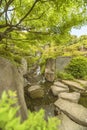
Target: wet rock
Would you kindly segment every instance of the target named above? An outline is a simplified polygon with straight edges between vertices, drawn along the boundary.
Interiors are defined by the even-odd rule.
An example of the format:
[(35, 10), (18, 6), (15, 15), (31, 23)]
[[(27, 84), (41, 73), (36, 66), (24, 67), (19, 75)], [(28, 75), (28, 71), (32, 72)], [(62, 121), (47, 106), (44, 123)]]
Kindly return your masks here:
[(61, 123), (58, 129), (59, 130), (87, 130), (87, 127), (82, 126), (74, 122), (68, 117), (63, 113), (62, 112), (60, 116), (58, 116), (61, 121)]
[(69, 92), (69, 89), (66, 85), (65, 89), (64, 87), (60, 87), (55, 85), (52, 85), (51, 88), (51, 90), (54, 96), (59, 96), (57, 95), (63, 92)]
[(44, 92), (43, 87), (42, 89), (39, 85), (35, 85), (30, 87), (29, 86), (28, 91), (29, 93), (31, 98), (35, 99), (36, 98), (43, 98), (44, 96)]
[(63, 83), (67, 85), (73, 90), (77, 92), (84, 93), (85, 91), (85, 89), (81, 84), (74, 81), (64, 80), (62, 80)]
[(60, 109), (61, 113), (62, 112), (72, 120), (76, 123), (85, 127), (87, 127), (87, 108), (86, 108), (81, 105), (67, 101), (67, 100), (60, 99), (58, 100), (53, 104), (59, 109)]
[(60, 93), (58, 96), (58, 97), (72, 102), (77, 103), (78, 103), (78, 102), (80, 98), (80, 93), (74, 92), (69, 93), (63, 92), (65, 93)]

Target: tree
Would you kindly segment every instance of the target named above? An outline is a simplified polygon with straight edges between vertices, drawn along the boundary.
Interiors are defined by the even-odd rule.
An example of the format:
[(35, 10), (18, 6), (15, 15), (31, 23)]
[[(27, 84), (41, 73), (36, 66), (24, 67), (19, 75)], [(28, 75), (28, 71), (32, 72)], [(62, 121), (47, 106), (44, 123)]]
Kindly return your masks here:
[(77, 25), (85, 23), (86, 19), (87, 19), (86, 12), (86, 2), (83, 0), (44, 0), (5, 0), (0, 0), (0, 22), (0, 41), (5, 38), (11, 39), (12, 37), (12, 33), (13, 31), (19, 33), (22, 31), (26, 31), (33, 34), (46, 35), (60, 34), (64, 34), (65, 32), (69, 31), (72, 26), (77, 26)]

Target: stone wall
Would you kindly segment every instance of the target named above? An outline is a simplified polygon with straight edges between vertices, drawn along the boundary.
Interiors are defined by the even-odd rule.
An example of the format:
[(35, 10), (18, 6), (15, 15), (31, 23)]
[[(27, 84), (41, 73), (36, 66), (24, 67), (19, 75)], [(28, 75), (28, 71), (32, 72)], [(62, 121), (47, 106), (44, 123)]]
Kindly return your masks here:
[(69, 57), (59, 56), (58, 58), (57, 56), (55, 63), (56, 61), (55, 65), (56, 63), (56, 71), (60, 71), (58, 72), (63, 71), (64, 71), (65, 66), (68, 65), (68, 64), (72, 58), (73, 57)]

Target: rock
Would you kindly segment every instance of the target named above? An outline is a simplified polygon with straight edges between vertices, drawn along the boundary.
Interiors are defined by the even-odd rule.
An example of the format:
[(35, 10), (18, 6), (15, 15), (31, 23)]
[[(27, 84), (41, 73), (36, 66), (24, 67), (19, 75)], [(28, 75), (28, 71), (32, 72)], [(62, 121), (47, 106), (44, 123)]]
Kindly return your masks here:
[(62, 80), (63, 83), (67, 85), (73, 90), (77, 92), (84, 93), (85, 92), (85, 88), (80, 84), (74, 81), (64, 80)]
[(69, 89), (66, 85), (66, 88), (55, 86), (57, 85), (52, 85), (51, 88), (52, 92), (54, 96), (59, 96), (57, 95), (63, 92), (69, 92)]
[(16, 91), (17, 93), (18, 102), (17, 104), (21, 106), (18, 112), (18, 116), (19, 114), (22, 118), (22, 120), (26, 119), (27, 117), (27, 109), (24, 97), (24, 89), (23, 87), (24, 83), (23, 76), (19, 73), (18, 72), (17, 68), (8, 60), (4, 58), (1, 58), (0, 56), (0, 96), (2, 95), (3, 91), (7, 91), (9, 90)]
[(25, 58), (22, 58), (21, 63), (21, 65), (18, 69), (21, 74), (24, 75), (27, 73), (27, 62)]
[(33, 85), (35, 86), (30, 86), (32, 87), (28, 88), (28, 92), (29, 92), (31, 98), (35, 99), (36, 98), (43, 98), (44, 96), (44, 92), (43, 88), (42, 88), (38, 85)]
[(59, 109), (72, 120), (76, 123), (85, 127), (87, 127), (87, 108), (86, 108), (81, 105), (67, 101), (67, 100), (60, 99), (58, 100), (53, 104), (57, 107), (59, 108), (57, 109)]
[(54, 85), (58, 86), (59, 87), (67, 88), (68, 86), (58, 81), (53, 83), (55, 84)]
[(82, 126), (74, 122), (68, 117), (63, 113), (62, 112), (60, 116), (59, 117), (59, 118), (61, 121), (61, 123), (59, 127), (58, 126), (58, 130), (87, 130), (87, 127)]
[(65, 93), (60, 93), (58, 96), (58, 97), (72, 102), (77, 103), (78, 103), (78, 102), (80, 98), (80, 93), (74, 92), (69, 93), (63, 92)]
[(24, 87), (26, 87), (32, 84), (25, 78), (24, 79)]
[(65, 68), (70, 62), (72, 58), (72, 56), (59, 56), (57, 57), (56, 58), (56, 62), (55, 60), (56, 64), (56, 72), (64, 72)]
[(80, 83), (82, 86), (87, 88), (87, 81), (83, 80), (76, 80), (76, 82)]
[(53, 82), (55, 78), (55, 59), (50, 58), (50, 59), (47, 60), (45, 70), (45, 79), (50, 82)]

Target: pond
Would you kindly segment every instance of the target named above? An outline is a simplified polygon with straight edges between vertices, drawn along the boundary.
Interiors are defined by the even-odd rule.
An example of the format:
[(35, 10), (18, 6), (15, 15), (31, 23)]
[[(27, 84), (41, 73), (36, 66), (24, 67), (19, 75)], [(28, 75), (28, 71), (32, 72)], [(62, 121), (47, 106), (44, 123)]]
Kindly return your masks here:
[(29, 110), (34, 111), (35, 106), (39, 106), (43, 105), (41, 106), (48, 105), (49, 105), (53, 103), (57, 100), (57, 97), (54, 97), (50, 89), (50, 86), (53, 84), (49, 82), (44, 82), (46, 83), (41, 84), (41, 87), (43, 87), (45, 94), (43, 98), (35, 99), (30, 98), (28, 91), (27, 92), (28, 87), (25, 88), (25, 98), (28, 109), (31, 109)]
[(80, 104), (87, 108), (87, 96), (81, 95), (81, 97), (79, 101), (79, 105)]
[[(37, 111), (41, 109), (42, 107), (44, 109), (46, 114), (45, 114), (47, 119), (48, 116), (54, 116), (55, 114), (54, 102), (59, 98), (57, 97), (55, 97), (52, 93), (50, 89), (50, 86), (53, 84), (49, 82), (44, 82), (46, 83), (42, 83), (41, 86), (41, 88), (42, 86), (45, 92), (45, 94), (43, 98), (36, 99), (32, 99), (29, 95), (28, 90), (27, 92), (28, 88), (29, 87), (25, 87), (25, 98), (27, 106), (27, 108), (31, 111)], [(81, 95), (81, 97), (79, 101), (79, 105), (80, 104), (87, 108), (87, 96), (85, 96)]]

